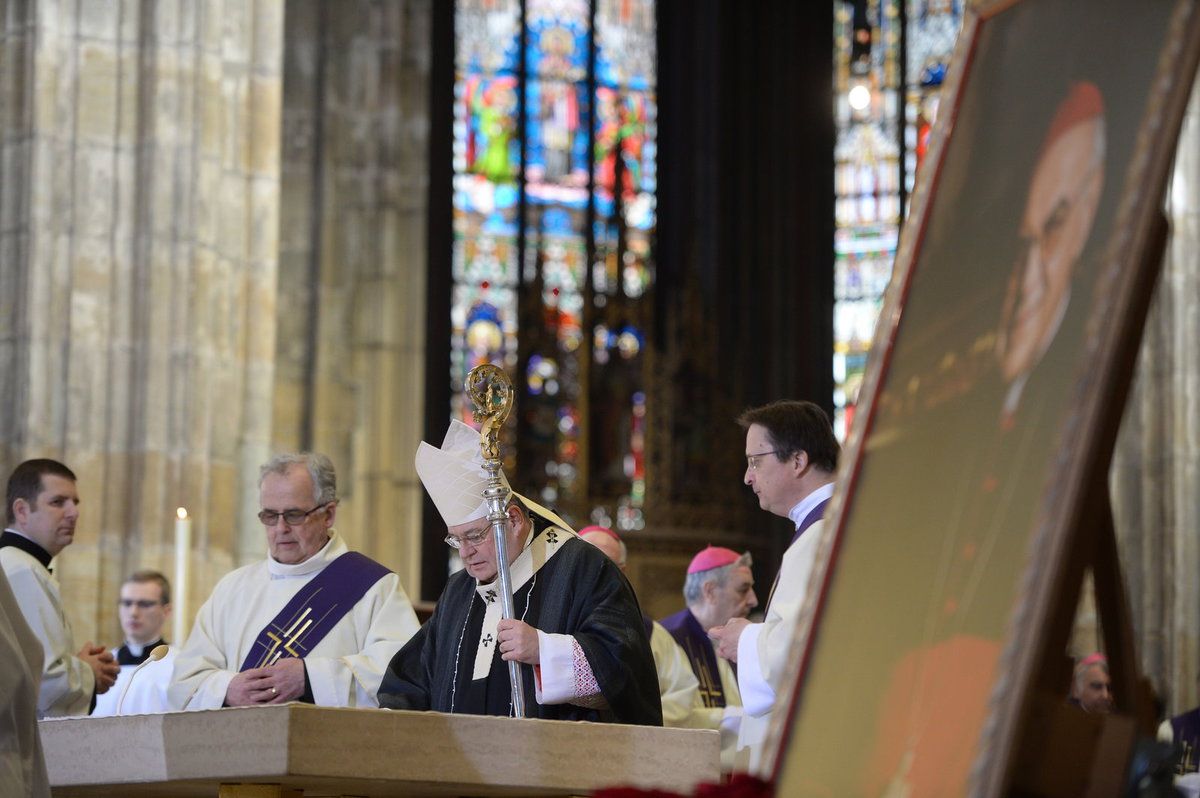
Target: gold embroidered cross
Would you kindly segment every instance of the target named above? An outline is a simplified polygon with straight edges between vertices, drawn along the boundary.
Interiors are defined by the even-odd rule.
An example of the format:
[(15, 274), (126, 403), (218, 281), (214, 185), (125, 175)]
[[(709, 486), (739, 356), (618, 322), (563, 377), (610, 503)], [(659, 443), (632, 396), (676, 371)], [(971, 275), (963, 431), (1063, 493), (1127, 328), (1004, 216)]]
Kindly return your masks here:
[(712, 707), (716, 705), (711, 700), (722, 696), (722, 690), (716, 687), (714, 681), (706, 663), (699, 662), (700, 668), (698, 676), (699, 688), (699, 692), (705, 707)]
[[(266, 635), (274, 642), (265, 657), (266, 665), (273, 665), (280, 659), (285, 651), (298, 659), (300, 655), (293, 647), (299, 639), (313, 622), (311, 618), (305, 620), (311, 612), (311, 608), (306, 608), (283, 634), (288, 638), (287, 642), (269, 630)], [(283, 651), (278, 650), (282, 644)]]
[(297, 642), (307, 630), (314, 620), (309, 619), (296, 631), (284, 646), (284, 650), (293, 656), (298, 658), (302, 655), (291, 646), (298, 644)]

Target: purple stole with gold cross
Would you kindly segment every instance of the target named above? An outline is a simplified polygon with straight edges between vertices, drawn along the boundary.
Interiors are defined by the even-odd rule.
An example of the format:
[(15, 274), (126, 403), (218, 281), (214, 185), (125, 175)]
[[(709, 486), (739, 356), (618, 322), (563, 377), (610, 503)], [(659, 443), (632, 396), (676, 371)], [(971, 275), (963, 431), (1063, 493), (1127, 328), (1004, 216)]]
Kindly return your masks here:
[(260, 631), (239, 671), (272, 665), (280, 659), (288, 656), (298, 658), (306, 656), (358, 602), (373, 585), (390, 572), (386, 567), (357, 552), (346, 552), (327, 566), (297, 592), (281, 611)]
[(1197, 748), (1200, 744), (1200, 709), (1193, 709), (1187, 712), (1169, 719), (1175, 744), (1182, 749), (1181, 758), (1176, 767), (1177, 775), (1196, 772), (1198, 768)]
[(699, 683), (699, 692), (705, 707), (726, 707), (726, 702), (716, 656), (711, 642), (706, 632), (688, 608), (661, 620), (661, 625), (670, 633), (686, 654)]

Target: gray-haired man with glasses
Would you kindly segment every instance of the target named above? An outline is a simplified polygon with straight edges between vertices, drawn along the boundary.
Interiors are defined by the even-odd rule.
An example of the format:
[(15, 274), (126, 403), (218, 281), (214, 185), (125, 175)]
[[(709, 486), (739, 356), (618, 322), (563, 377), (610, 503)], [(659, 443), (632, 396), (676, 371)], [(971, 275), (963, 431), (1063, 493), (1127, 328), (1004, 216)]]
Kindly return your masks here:
[(518, 662), (528, 703), (526, 716), (547, 719), (662, 725), (662, 712), (654, 661), (643, 617), (631, 587), (616, 565), (597, 548), (580, 540), (558, 515), (510, 489), (506, 477), (501, 480), (507, 496), (503, 525), (517, 617), (503, 619), (497, 581), (498, 557), (482, 489), (487, 482), (476, 430), (454, 419), (440, 447), (422, 442), (414, 459), (417, 472), (446, 525), (445, 542), (459, 552), (464, 568), (450, 577), (432, 617), (392, 661), (379, 692), (381, 705), (387, 708), (508, 716), (513, 712), (508, 662)]
[(194, 627), (176, 664), (169, 696), (174, 709), (196, 709), (303, 701), (324, 706), (378, 706), (378, 686), (391, 656), (418, 630), (417, 618), (396, 574), (363, 555), (350, 550), (333, 528), (338, 504), (334, 467), (326, 456), (314, 453), (278, 455), (260, 468), (260, 512), (257, 516), (264, 526), (269, 554), (266, 560), (241, 568), (223, 578), (197, 615)]
[(840, 448), (825, 410), (810, 402), (782, 400), (744, 412), (737, 422), (746, 430), (746, 469), (743, 482), (753, 489), (763, 509), (792, 521), (795, 530), (767, 602), (765, 622), (753, 625), (744, 618), (735, 618), (709, 632), (719, 655), (737, 664), (738, 684), (745, 710), (739, 732), (739, 749), (749, 749), (749, 766), (752, 772), (769, 763), (761, 763), (763, 743), (783, 677), (788, 668), (787, 656), (815, 557), (824, 511), (832, 495)]

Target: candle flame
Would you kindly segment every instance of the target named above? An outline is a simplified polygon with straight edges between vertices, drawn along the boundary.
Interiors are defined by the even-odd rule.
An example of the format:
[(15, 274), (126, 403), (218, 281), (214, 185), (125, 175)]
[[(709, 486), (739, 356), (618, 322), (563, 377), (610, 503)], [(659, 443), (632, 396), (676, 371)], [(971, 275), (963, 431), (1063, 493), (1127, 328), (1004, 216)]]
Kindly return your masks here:
[(179, 507), (176, 512), (178, 519), (183, 520), (187, 518), (188, 516), (187, 510), (183, 507)]

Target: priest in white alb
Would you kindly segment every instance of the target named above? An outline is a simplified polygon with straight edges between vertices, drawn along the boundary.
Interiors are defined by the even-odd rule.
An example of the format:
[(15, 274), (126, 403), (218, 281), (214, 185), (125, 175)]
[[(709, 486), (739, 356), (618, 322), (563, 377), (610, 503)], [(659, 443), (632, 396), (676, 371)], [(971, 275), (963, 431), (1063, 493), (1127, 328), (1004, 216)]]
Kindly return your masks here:
[(390, 658), (418, 630), (417, 618), (396, 574), (361, 554), (351, 551), (333, 528), (337, 508), (336, 479), (331, 460), (319, 453), (278, 455), (260, 468), (260, 520), (265, 526), (269, 555), (266, 560), (240, 568), (222, 579), (196, 617), (195, 624), (176, 663), (168, 697), (174, 709), (198, 709), (302, 701), (324, 706), (378, 706), (377, 690)]

